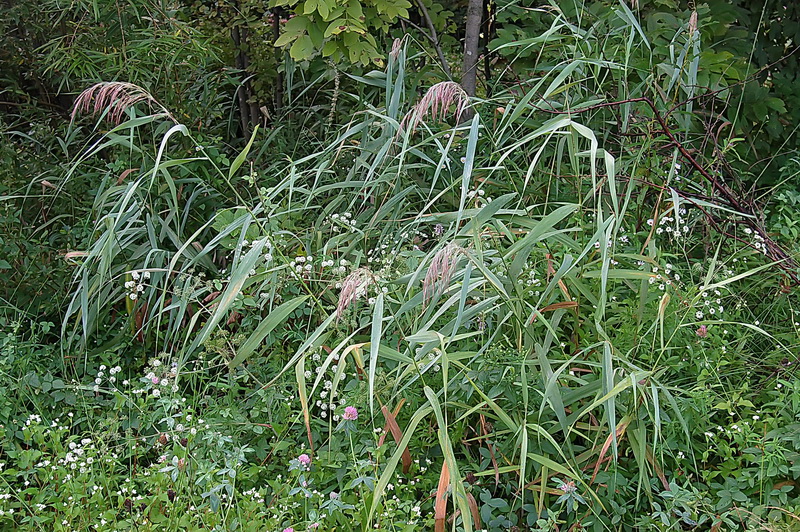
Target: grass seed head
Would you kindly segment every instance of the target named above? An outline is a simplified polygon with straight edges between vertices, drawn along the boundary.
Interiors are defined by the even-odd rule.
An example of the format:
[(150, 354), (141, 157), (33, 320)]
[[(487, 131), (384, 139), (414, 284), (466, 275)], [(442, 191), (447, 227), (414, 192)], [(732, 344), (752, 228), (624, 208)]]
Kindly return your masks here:
[(428, 118), (444, 120), (450, 108), (454, 106), (454, 115), (457, 123), (469, 104), (469, 96), (458, 83), (451, 81), (444, 81), (431, 86), (423, 97), (404, 117), (401, 125), (402, 129), (409, 126), (411, 133)]
[(456, 243), (451, 242), (439, 250), (434, 256), (428, 268), (423, 284), (423, 299), (426, 304), (438, 293), (443, 292), (448, 287), (460, 257), (466, 250)]
[(73, 121), (79, 113), (94, 115), (108, 109), (108, 119), (115, 124), (121, 123), (126, 110), (139, 102), (146, 101), (152, 104), (157, 102), (146, 90), (132, 83), (118, 82), (100, 82), (84, 90), (75, 101), (71, 117)]

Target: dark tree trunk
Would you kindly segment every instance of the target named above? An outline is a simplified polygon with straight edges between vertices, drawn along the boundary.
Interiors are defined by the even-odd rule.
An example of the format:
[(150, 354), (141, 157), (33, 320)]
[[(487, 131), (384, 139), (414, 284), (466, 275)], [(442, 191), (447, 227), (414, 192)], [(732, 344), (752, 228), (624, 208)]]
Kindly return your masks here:
[[(246, 90), (243, 82), (237, 89), (237, 96), (240, 115), (240, 125), (242, 130), (242, 134), (245, 138), (250, 136), (250, 125), (251, 121), (250, 112), (250, 107), (248, 104)], [(231, 37), (235, 47), (236, 51), (234, 58), (235, 64), (235, 68), (242, 73), (243, 79), (247, 75), (245, 69), (245, 57), (241, 47), (241, 37), (239, 27), (235, 24), (231, 30)]]
[(483, 15), (483, 0), (469, 0), (466, 23), (465, 34), (464, 60), (461, 84), (465, 92), (470, 96), (475, 96), (477, 85), (477, 75), (479, 54), (480, 32)]
[(251, 129), (262, 123), (262, 117), (252, 85), (250, 77), (250, 60), (244, 48), (248, 40), (248, 29), (242, 29), (242, 62), (244, 69), (244, 79), (243, 84), (249, 107), (249, 117)]

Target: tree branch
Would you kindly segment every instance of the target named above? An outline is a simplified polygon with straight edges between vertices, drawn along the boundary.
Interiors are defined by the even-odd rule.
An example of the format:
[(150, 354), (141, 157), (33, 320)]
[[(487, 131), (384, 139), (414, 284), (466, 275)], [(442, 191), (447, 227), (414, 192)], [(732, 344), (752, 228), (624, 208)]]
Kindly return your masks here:
[(435, 49), (440, 62), (446, 75), (450, 78), (452, 77), (451, 70), (442, 50), (438, 38), (433, 22), (424, 4), (424, 0), (418, 0), (416, 2), (429, 30), (430, 34), (427, 34), (419, 28), (425, 36), (431, 41)]

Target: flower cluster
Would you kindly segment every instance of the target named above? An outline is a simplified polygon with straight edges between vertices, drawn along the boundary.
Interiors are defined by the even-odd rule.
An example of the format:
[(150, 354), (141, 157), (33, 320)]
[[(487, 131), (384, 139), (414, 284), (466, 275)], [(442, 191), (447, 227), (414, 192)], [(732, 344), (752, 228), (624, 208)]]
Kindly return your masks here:
[[(419, 243), (429, 238), (428, 234), (422, 231), (409, 229), (401, 232), (390, 244), (383, 242), (373, 248), (367, 250), (367, 261), (374, 269), (376, 263), (382, 267), (381, 272), (385, 272), (396, 260), (402, 244), (410, 241), (412, 250), (420, 251)], [(438, 224), (434, 228), (434, 234), (437, 236), (444, 234), (444, 226)]]
[[(652, 274), (648, 279), (648, 283), (652, 285), (658, 283), (658, 289), (662, 291), (666, 290), (667, 287), (673, 285), (673, 281), (680, 281), (681, 278), (679, 274), (675, 273), (673, 275), (673, 264), (668, 263), (662, 268), (654, 265), (651, 269)], [(641, 266), (645, 264), (644, 261), (637, 261), (637, 265)]]
[(148, 363), (144, 370), (146, 372), (144, 376), (139, 378), (139, 381), (143, 383), (143, 388), (132, 390), (132, 394), (147, 394), (155, 398), (160, 398), (163, 392), (178, 392), (178, 387), (176, 383), (177, 371), (177, 363), (174, 362), (168, 367), (164, 365), (159, 357), (154, 357)]
[(144, 285), (140, 281), (148, 280), (150, 277), (150, 272), (146, 271), (141, 274), (136, 271), (130, 272), (131, 280), (125, 281), (124, 286), (128, 293), (128, 297), (133, 301), (137, 300), (139, 296), (144, 290)]
[(764, 237), (758, 232), (754, 231), (748, 227), (744, 228), (744, 232), (748, 235), (752, 236), (753, 241), (751, 246), (763, 254), (767, 254), (767, 246)]
[(472, 189), (467, 194), (467, 199), (474, 201), (476, 207), (482, 207), (492, 202), (492, 198), (485, 195), (485, 191), (481, 189)]
[[(531, 289), (540, 288), (542, 285), (542, 280), (538, 278), (536, 269), (531, 267), (526, 261), (524, 268), (524, 272), (522, 278), (525, 285), (527, 289)], [(539, 294), (539, 290), (535, 294), (537, 297)]]
[[(319, 395), (320, 399), (315, 402), (315, 406), (319, 409), (319, 416), (323, 419), (327, 419), (330, 412), (333, 422), (339, 422), (340, 415), (334, 413), (338, 396), (338, 391), (333, 389), (333, 381), (327, 378), (323, 383), (323, 389)], [(332, 363), (329, 368), (331, 373), (335, 375), (338, 370), (339, 355), (333, 353), (332, 358)], [(305, 372), (305, 378), (311, 379), (314, 373), (318, 374), (323, 371), (323, 365), (318, 365), (313, 373), (310, 369)], [(315, 353), (311, 358), (316, 362), (320, 362), (321, 358), (319, 354)], [(343, 398), (337, 402), (341, 405), (346, 404), (346, 400)]]
[(326, 220), (327, 224), (329, 224), (331, 229), (334, 233), (345, 232), (357, 232), (357, 224), (351, 212), (346, 212), (342, 214), (335, 213), (329, 216)]
[(341, 275), (347, 272), (350, 261), (341, 258), (338, 262), (333, 259), (324, 259), (320, 261), (318, 267), (314, 265), (315, 257), (312, 255), (298, 255), (289, 263), (289, 267), (296, 277), (308, 277), (313, 272), (318, 270), (323, 273), (325, 270), (332, 271), (336, 275)]
[[(664, 216), (660, 218), (658, 226), (654, 231), (658, 235), (665, 233), (671, 238), (677, 240), (683, 238), (690, 230), (687, 220), (687, 210), (683, 206), (676, 210), (673, 206), (667, 210)], [(648, 225), (653, 225), (653, 221), (648, 219)]]
[(304, 453), (295, 458), (295, 459), (290, 460), (289, 471), (293, 471), (297, 470), (306, 472), (311, 470), (312, 459), (308, 454)]
[(437, 373), (440, 369), (439, 361), (443, 352), (439, 348), (435, 348), (426, 353), (422, 348), (418, 348), (415, 354), (415, 358), (420, 365), (420, 371), (424, 373), (430, 369)]
[(81, 473), (87, 473), (90, 467), (94, 462), (95, 446), (90, 438), (82, 438), (79, 442), (73, 441), (68, 444), (68, 451), (63, 458), (57, 461), (57, 465), (67, 467), (72, 470), (77, 470)]
[(109, 374), (107, 378), (110, 385), (115, 386), (117, 379), (116, 375), (122, 371), (122, 368), (118, 365), (114, 367), (109, 368), (104, 364), (99, 367), (98, 371), (94, 380), (93, 391), (98, 392), (101, 384), (103, 384), (103, 381), (106, 376), (105, 374), (107, 369)]
[(303, 275), (307, 276), (313, 271), (314, 267), (313, 263), (314, 257), (310, 255), (306, 256), (300, 255), (290, 262), (289, 267), (298, 275)]
[(721, 315), (724, 311), (724, 307), (722, 304), (720, 289), (716, 289), (712, 292), (706, 291), (701, 292), (702, 305), (699, 309), (695, 311), (695, 318), (699, 320), (704, 319), (722, 319)]

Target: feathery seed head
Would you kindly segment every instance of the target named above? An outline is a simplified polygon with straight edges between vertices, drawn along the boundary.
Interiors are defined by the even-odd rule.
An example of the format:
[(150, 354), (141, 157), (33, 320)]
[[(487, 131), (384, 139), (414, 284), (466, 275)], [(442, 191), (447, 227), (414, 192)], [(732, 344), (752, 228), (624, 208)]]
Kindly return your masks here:
[(337, 307), (337, 319), (341, 317), (344, 313), (357, 299), (366, 295), (369, 285), (374, 283), (374, 278), (371, 272), (365, 268), (359, 268), (347, 276), (342, 282), (342, 286)]
[(431, 86), (421, 100), (407, 113), (402, 122), (401, 128), (409, 126), (412, 133), (417, 127), (421, 123), (428, 117), (444, 120), (450, 108), (455, 105), (454, 115), (458, 123), (469, 102), (469, 96), (458, 83), (451, 81), (444, 81)]
[(96, 114), (108, 108), (108, 119), (115, 124), (121, 123), (125, 111), (132, 106), (142, 101), (146, 101), (152, 104), (157, 102), (146, 90), (132, 83), (120, 82), (100, 82), (86, 89), (76, 98), (71, 117), (73, 121), (79, 113)]
[(443, 292), (448, 287), (460, 257), (466, 250), (453, 241), (439, 250), (434, 256), (428, 268), (423, 284), (423, 299), (426, 304), (438, 293)]

